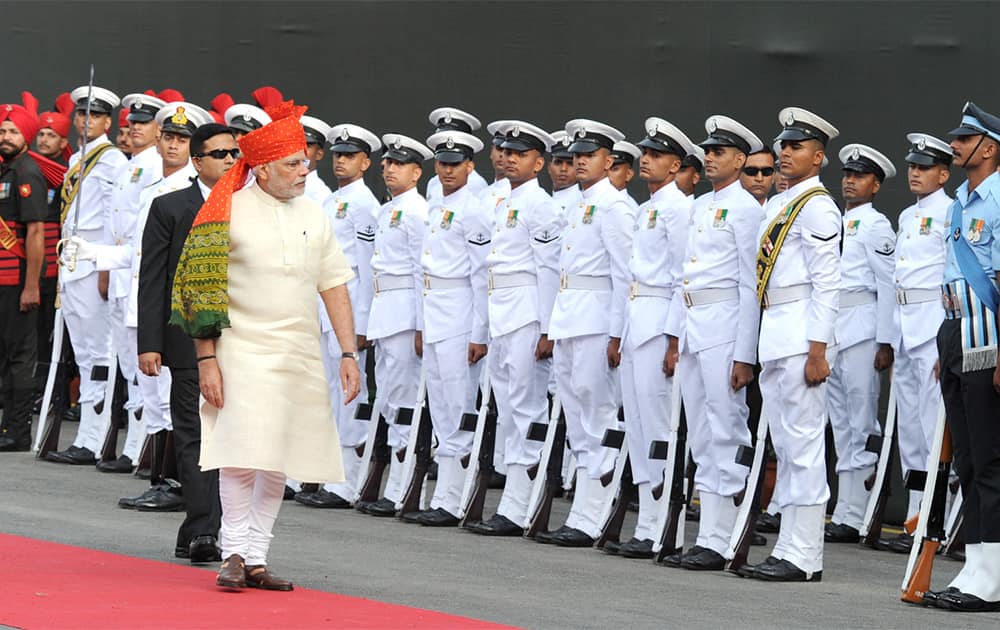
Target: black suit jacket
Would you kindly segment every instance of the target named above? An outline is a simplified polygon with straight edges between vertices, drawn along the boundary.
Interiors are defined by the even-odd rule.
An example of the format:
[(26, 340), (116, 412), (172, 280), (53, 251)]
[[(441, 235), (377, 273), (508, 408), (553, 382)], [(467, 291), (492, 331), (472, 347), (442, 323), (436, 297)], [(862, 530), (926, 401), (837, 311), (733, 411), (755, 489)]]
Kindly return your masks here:
[(198, 184), (195, 180), (190, 187), (157, 197), (152, 202), (143, 235), (140, 266), (137, 313), (138, 322), (137, 339), (138, 353), (160, 352), (163, 365), (173, 368), (197, 368), (193, 340), (179, 328), (169, 323), (172, 285), (181, 250), (197, 213), (204, 201)]

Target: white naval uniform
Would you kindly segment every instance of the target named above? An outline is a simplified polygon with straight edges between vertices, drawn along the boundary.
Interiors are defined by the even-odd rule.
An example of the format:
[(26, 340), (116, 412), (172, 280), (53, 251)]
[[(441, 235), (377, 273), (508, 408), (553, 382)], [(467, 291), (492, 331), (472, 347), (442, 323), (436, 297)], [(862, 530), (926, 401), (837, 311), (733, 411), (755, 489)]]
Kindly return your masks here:
[(564, 215), (568, 209), (576, 208), (582, 199), (582, 193), (578, 185), (573, 185), (557, 191), (552, 192), (552, 198)]
[[(105, 398), (105, 382), (92, 380), (92, 370), (96, 365), (113, 370), (111, 334), (108, 317), (108, 303), (99, 295), (96, 267), (92, 261), (78, 261), (75, 269), (72, 273), (63, 266), (59, 268), (62, 310), (80, 374), (80, 395), (81, 419), (73, 445), (98, 453), (102, 445), (101, 429), (94, 406)], [(85, 177), (81, 191), (68, 208), (62, 230), (63, 239), (73, 236), (73, 224), (78, 220), (77, 235), (91, 243), (104, 243), (105, 235), (104, 227), (111, 213), (111, 198), (116, 179), (127, 163), (125, 156), (114, 147), (104, 153)], [(84, 154), (101, 145), (110, 144), (106, 134), (86, 143)], [(81, 157), (77, 150), (70, 158), (67, 178)]]
[(488, 208), (496, 209), (511, 193), (511, 186), (509, 180), (503, 178), (495, 181), (487, 186), (480, 196)]
[[(840, 234), (842, 227), (840, 210), (830, 196), (820, 196), (807, 202), (790, 228), (772, 271), (767, 289), (771, 291), (801, 286), (807, 297), (781, 304), (773, 304), (762, 310), (758, 355), (761, 365), (760, 388), (778, 461), (778, 476), (775, 490), (782, 515), (782, 528), (771, 555), (779, 559), (785, 559), (807, 573), (822, 571), (825, 511), (829, 490), (826, 479), (825, 438), (827, 403), (827, 385), (807, 386), (804, 373), (810, 341), (825, 342), (827, 359), (832, 367), (836, 356), (835, 335), (840, 289)], [(760, 230), (761, 238), (773, 219), (800, 194), (823, 183), (814, 175), (768, 201)]]
[[(355, 330), (362, 335), (367, 329), (373, 289), (371, 262), (376, 220), (375, 216), (380, 204), (361, 178), (331, 193), (323, 207), (333, 227), (335, 237), (349, 264), (355, 271), (355, 277), (347, 283), (354, 317)], [(339, 375), (342, 350), (321, 298), (319, 304), (322, 358), (328, 380), (331, 405), (335, 412), (345, 474), (345, 482), (324, 485), (324, 489), (348, 501), (356, 500), (357, 477), (361, 472), (361, 460), (355, 449), (366, 441), (369, 423), (355, 418), (357, 406), (369, 398), (367, 379), (362, 377), (360, 392), (353, 402), (345, 405)], [(360, 350), (358, 359), (363, 375), (368, 350)]]
[(683, 274), (670, 305), (667, 333), (678, 338), (681, 389), (687, 416), (688, 443), (697, 466), (695, 481), (703, 505), (697, 545), (726, 555), (738, 510), (732, 498), (745, 489), (748, 469), (736, 462), (737, 449), (750, 443), (745, 388), (734, 392), (730, 384), (734, 362), (755, 365), (759, 306), (756, 294), (756, 255), (759, 248), (758, 230), (764, 213), (758, 201), (744, 189), (738, 179), (721, 190), (709, 192), (697, 198), (692, 207), (683, 257)]
[(130, 416), (123, 454), (133, 461), (137, 458), (145, 423), (135, 420), (135, 412), (143, 407), (143, 403), (137, 378), (138, 366), (134, 343), (130, 344), (125, 322), (132, 276), (129, 266), (139, 210), (141, 192), (162, 178), (162, 160), (154, 145), (138, 153), (133, 155), (117, 178), (111, 196), (111, 211), (105, 227), (104, 242), (112, 248), (100, 248), (95, 262), (98, 270), (109, 270), (108, 309), (113, 348), (128, 389), (128, 400), (124, 405)]
[[(923, 470), (926, 466), (936, 424), (942, 394), (933, 370), (939, 356), (936, 341), (937, 331), (945, 315), (939, 294), (945, 259), (944, 227), (952, 200), (942, 188), (904, 210), (899, 216), (895, 255), (894, 285), (897, 299), (892, 340), (895, 357), (893, 372), (897, 405), (897, 432), (901, 466), (904, 474), (911, 470)], [(920, 491), (911, 491), (908, 517), (918, 510)]]
[(378, 211), (372, 261), (375, 288), (367, 328), (367, 337), (376, 343), (376, 380), (378, 384), (380, 409), (374, 410), (388, 421), (388, 443), (392, 452), (389, 480), (385, 489), (385, 497), (399, 503), (406, 489), (402, 487), (403, 470), (398, 452), (408, 444), (409, 426), (395, 425), (396, 413), (400, 407), (412, 408), (417, 400), (420, 363), (414, 348), (415, 333), (419, 329), (418, 294), (423, 281), (420, 260), (424, 232), (427, 226), (428, 204), (415, 187), (382, 205)]
[(306, 183), (304, 195), (321, 207), (322, 207), (333, 194), (331, 190), (318, 174), (317, 170), (311, 170), (306, 177)]
[(566, 431), (571, 450), (577, 461), (577, 490), (566, 525), (596, 538), (603, 524), (598, 522), (601, 509), (609, 493), (614, 491), (612, 484), (603, 485), (601, 477), (614, 468), (617, 451), (602, 445), (606, 429), (617, 428), (621, 396), (619, 375), (607, 363), (607, 349), (611, 337), (622, 337), (631, 275), (628, 268), (635, 215), (622, 194), (606, 177), (584, 190), (580, 205), (568, 211), (559, 261), (561, 280), (549, 327), (549, 337), (556, 341), (553, 360), (559, 395), (566, 418)]
[[(189, 187), (193, 178), (198, 176), (190, 160), (185, 166), (144, 190), (140, 198), (140, 211), (137, 219), (135, 236), (132, 241), (135, 245), (131, 260), (132, 281), (128, 298), (128, 307), (126, 313), (126, 324), (131, 352), (137, 353), (137, 308), (143, 235), (152, 202), (157, 197)], [(163, 430), (172, 430), (170, 403), (171, 375), (168, 366), (161, 366), (159, 376), (149, 376), (139, 371), (137, 377), (144, 405), (143, 416), (147, 434), (151, 435)], [(198, 180), (203, 199), (208, 199), (211, 190)]]
[(542, 443), (526, 440), (531, 423), (548, 423), (547, 386), (549, 371), (547, 362), (534, 359), (540, 335), (548, 333), (552, 307), (559, 285), (558, 266), (560, 239), (564, 223), (561, 212), (535, 178), (516, 187), (497, 204), (490, 195), (483, 198), (494, 205), (485, 209), (492, 214), (493, 229), (491, 250), (486, 259), (492, 286), (488, 293), (488, 317), (491, 342), (487, 358), (491, 383), (498, 409), (497, 436), (507, 469), (507, 479), (497, 513), (522, 526), (526, 520), (532, 484), (526, 471), (539, 462)]
[(425, 232), (421, 262), (425, 280), (422, 294), (423, 360), (425, 379), (437, 449), (438, 477), (430, 507), (443, 509), (453, 515), (460, 514), (464, 477), (461, 459), (471, 452), (473, 433), (459, 429), (463, 413), (475, 413), (479, 378), (484, 361), (468, 365), (469, 343), (486, 344), (488, 340), (488, 306), (486, 260), (491, 237), (491, 222), (480, 198), (467, 185), (451, 194), (438, 197), (430, 204), (428, 227)]
[(666, 321), (675, 286), (680, 280), (691, 203), (679, 190), (672, 181), (658, 190), (637, 209), (629, 266), (632, 282), (622, 343), (621, 381), (627, 444), (633, 479), (639, 490), (639, 514), (634, 538), (641, 540), (653, 539), (657, 512), (652, 493), (653, 487), (663, 483), (665, 460), (649, 459), (650, 446), (653, 441), (666, 441), (671, 401), (672, 379), (664, 378), (662, 364), (667, 349)]
[(861, 530), (869, 493), (864, 484), (877, 463), (878, 455), (865, 449), (868, 436), (881, 434), (878, 418), (879, 377), (874, 367), (874, 359), (879, 343), (891, 343), (895, 305), (893, 278), (895, 235), (888, 219), (874, 208), (870, 202), (846, 211), (843, 217), (843, 249), (841, 259), (841, 289), (836, 330), (838, 353), (836, 361), (831, 367), (828, 391), (828, 412), (833, 431), (837, 455), (838, 498), (831, 522)]
[[(474, 169), (469, 176), (465, 187), (475, 196), (480, 197), (487, 191), (489, 185), (483, 177)], [(433, 204), (440, 201), (443, 193), (441, 184), (437, 175), (433, 175), (427, 182), (426, 191), (426, 198), (429, 204)], [(509, 193), (509, 184), (506, 191)]]

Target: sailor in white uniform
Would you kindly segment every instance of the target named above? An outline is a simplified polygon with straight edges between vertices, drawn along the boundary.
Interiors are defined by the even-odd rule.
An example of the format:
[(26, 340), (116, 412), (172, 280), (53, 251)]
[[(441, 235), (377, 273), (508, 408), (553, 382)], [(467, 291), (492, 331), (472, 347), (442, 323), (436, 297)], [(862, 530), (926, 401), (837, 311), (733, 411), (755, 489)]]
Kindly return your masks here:
[(326, 139), (331, 130), (330, 126), (316, 117), (306, 115), (299, 118), (303, 127), (306, 138), (306, 156), (309, 161), (309, 172), (306, 178), (305, 196), (322, 207), (332, 195), (332, 191), (319, 175), (318, 168), (325, 154)]
[[(435, 128), (435, 133), (449, 130), (458, 131), (471, 134), (481, 128), (481, 123), (478, 118), (462, 110), (451, 107), (441, 107), (432, 111), (427, 118)], [(474, 195), (479, 196), (484, 195), (489, 183), (473, 168), (466, 185)], [(427, 202), (431, 204), (442, 196), (442, 188), (439, 177), (436, 173), (427, 183), (426, 194)]]

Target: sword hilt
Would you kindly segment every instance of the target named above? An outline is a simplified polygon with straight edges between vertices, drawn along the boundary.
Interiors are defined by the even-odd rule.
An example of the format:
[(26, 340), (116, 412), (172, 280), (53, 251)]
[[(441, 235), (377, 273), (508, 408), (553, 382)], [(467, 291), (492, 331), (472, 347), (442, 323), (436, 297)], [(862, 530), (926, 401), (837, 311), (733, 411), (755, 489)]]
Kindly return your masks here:
[(65, 267), (67, 271), (74, 272), (77, 264), (78, 244), (68, 239), (60, 239), (56, 245), (56, 249), (57, 261), (59, 265)]

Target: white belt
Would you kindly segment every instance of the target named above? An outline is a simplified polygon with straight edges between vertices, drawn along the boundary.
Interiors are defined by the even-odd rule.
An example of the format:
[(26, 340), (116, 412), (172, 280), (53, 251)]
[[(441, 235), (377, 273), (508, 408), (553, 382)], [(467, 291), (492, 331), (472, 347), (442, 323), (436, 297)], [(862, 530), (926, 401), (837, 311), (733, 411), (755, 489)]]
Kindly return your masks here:
[(608, 276), (590, 276), (571, 274), (562, 274), (560, 278), (560, 290), (611, 291), (612, 287), (611, 278)]
[(812, 292), (812, 284), (800, 284), (783, 287), (769, 289), (764, 292), (763, 301), (763, 308), (768, 308), (772, 306), (798, 301), (810, 297)]
[(869, 291), (847, 291), (841, 290), (839, 296), (839, 307), (845, 308), (875, 303), (876, 299), (876, 293)]
[(424, 288), (430, 290), (469, 288), (472, 286), (469, 277), (457, 278), (447, 278), (437, 277), (425, 274), (424, 277)]
[(491, 270), (488, 275), (488, 290), (532, 286), (537, 286), (537, 279), (535, 274), (528, 272), (517, 272), (505, 274), (494, 274)]
[(735, 300), (739, 299), (739, 289), (736, 287), (728, 287), (726, 288), (712, 288), (688, 292), (684, 291), (684, 302), (687, 307), (691, 307)]
[(938, 289), (897, 289), (896, 294), (896, 300), (898, 305), (915, 304), (936, 301), (941, 298), (941, 291)]
[(374, 292), (376, 295), (382, 292), (397, 290), (408, 289), (413, 288), (414, 285), (412, 276), (404, 275), (387, 275), (381, 274), (374, 276)]
[(665, 287), (645, 284), (637, 281), (633, 281), (630, 286), (629, 299), (633, 300), (638, 297), (648, 297), (669, 298), (672, 296), (672, 292), (669, 288)]

